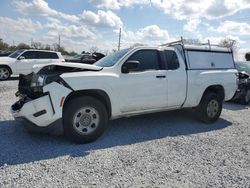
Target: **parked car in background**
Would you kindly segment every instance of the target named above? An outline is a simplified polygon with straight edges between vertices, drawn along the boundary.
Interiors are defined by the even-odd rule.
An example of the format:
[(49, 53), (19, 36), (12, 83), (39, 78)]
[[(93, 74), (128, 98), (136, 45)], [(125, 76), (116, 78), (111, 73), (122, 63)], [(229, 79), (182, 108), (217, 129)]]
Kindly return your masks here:
[(62, 126), (64, 131), (65, 136), (69, 139), (79, 143), (84, 143), (94, 141), (103, 133), (107, 126), (108, 120), (142, 114), (170, 110), (175, 110), (185, 108), (194, 108), (196, 114), (202, 122), (209, 123), (214, 123), (220, 116), (224, 100), (228, 100), (232, 98), (237, 88), (237, 71), (235, 67), (231, 49), (209, 46), (187, 46), (182, 43), (172, 43), (157, 47), (139, 47), (121, 50), (103, 58), (93, 65), (74, 63), (53, 64), (41, 67), (29, 75), (23, 75), (19, 82), (19, 91), (16, 96), (20, 96), (19, 101), (12, 105), (11, 110), (13, 115), (16, 120), (22, 121), (24, 125), (40, 129), (51, 128), (57, 125)]
[(250, 73), (250, 62), (236, 62), (236, 67), (239, 73), (238, 89), (237, 90), (232, 100), (233, 101), (238, 102), (241, 104), (242, 104), (246, 105), (250, 103), (250, 77), (249, 79)]
[(97, 61), (106, 56), (104, 54), (95, 52), (96, 53), (90, 54), (92, 53), (86, 53), (74, 56), (70, 58), (65, 59), (66, 62), (84, 63), (87, 64), (93, 64)]
[(0, 81), (3, 80), (7, 80), (11, 75), (28, 74), (32, 72), (32, 69), (34, 65), (39, 64), (43, 64), (58, 63), (65, 62), (65, 61), (60, 52), (50, 51), (40, 50), (36, 50), (28, 49), (30, 50), (21, 49), (23, 50), (18, 50), (6, 57), (0, 57)]
[(0, 51), (0, 57), (3, 57), (8, 56), (12, 53), (14, 52), (12, 51)]

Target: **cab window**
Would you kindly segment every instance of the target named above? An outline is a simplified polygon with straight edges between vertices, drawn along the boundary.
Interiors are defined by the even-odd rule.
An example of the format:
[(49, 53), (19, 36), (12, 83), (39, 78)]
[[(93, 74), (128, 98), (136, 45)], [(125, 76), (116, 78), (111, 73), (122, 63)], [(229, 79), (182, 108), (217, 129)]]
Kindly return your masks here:
[(140, 72), (150, 70), (160, 70), (161, 68), (159, 61), (159, 52), (156, 50), (140, 50), (136, 52), (127, 59), (127, 61), (139, 61), (140, 63), (138, 69), (135, 71), (132, 72)]
[(179, 66), (179, 62), (176, 52), (171, 50), (165, 50), (164, 53), (167, 65), (167, 69), (170, 70), (174, 70), (178, 69), (180, 65)]

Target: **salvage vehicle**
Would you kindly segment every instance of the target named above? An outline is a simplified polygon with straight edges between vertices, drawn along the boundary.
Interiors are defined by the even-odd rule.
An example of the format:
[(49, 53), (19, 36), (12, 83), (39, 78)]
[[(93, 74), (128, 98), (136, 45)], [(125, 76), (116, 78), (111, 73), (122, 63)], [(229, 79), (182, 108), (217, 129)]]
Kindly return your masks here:
[(236, 67), (239, 73), (238, 89), (237, 90), (233, 98), (232, 97), (232, 101), (234, 101), (244, 105), (246, 105), (250, 103), (250, 77), (249, 79), (250, 71), (250, 62), (236, 62)]
[(54, 63), (63, 62), (65, 61), (62, 56), (60, 52), (59, 52), (40, 50), (29, 49), (29, 50), (22, 49), (14, 52), (13, 53), (6, 57), (0, 57), (0, 81), (9, 79), (11, 75), (28, 74), (32, 72), (32, 69), (34, 65), (39, 64), (43, 64)]
[(78, 63), (93, 64), (97, 61), (104, 57), (105, 55), (101, 53), (96, 53), (96, 52), (92, 54), (88, 53), (86, 53), (74, 56), (72, 58), (68, 58), (64, 60), (67, 62), (74, 62)]
[(68, 139), (78, 143), (85, 143), (93, 141), (100, 137), (106, 128), (108, 121), (119, 118), (149, 113), (186, 108), (194, 108), (196, 114), (200, 120), (206, 123), (213, 123), (219, 118), (222, 110), (223, 101), (228, 100), (232, 98), (237, 88), (237, 75), (231, 49), (213, 46), (212, 45), (204, 46), (184, 45), (183, 40), (154, 47), (137, 47), (118, 51), (111, 55), (105, 57), (93, 65), (70, 63), (58, 64), (51, 64), (43, 67), (35, 66), (33, 74), (22, 76), (19, 83), (19, 90), (16, 95), (20, 97), (19, 101), (12, 105), (11, 110), (15, 119), (24, 122), (24, 124), (34, 127), (47, 128), (55, 126), (62, 126), (64, 134)]

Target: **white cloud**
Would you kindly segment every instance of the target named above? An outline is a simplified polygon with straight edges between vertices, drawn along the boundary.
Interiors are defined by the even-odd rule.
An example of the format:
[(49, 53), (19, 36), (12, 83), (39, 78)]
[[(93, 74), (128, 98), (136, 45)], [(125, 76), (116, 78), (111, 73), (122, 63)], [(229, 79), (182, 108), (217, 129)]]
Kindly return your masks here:
[(97, 38), (97, 37), (94, 33), (87, 29), (83, 26), (69, 25), (61, 25), (57, 27), (50, 30), (49, 29), (48, 35), (51, 36), (57, 37), (59, 34), (64, 37), (71, 38), (79, 38), (87, 40), (92, 40)]
[(0, 30), (2, 30), (6, 32), (10, 31), (9, 30), (13, 31), (30, 32), (34, 33), (35, 32), (40, 29), (42, 29), (42, 26), (40, 22), (34, 22), (30, 19), (26, 19), (22, 18), (13, 19), (6, 17), (0, 17), (0, 25), (4, 27), (0, 27)]
[(238, 44), (245, 44), (246, 42), (241, 39), (237, 36), (231, 35), (227, 35), (225, 36), (221, 37), (223, 36), (215, 37), (213, 36), (207, 37), (203, 39), (200, 40), (205, 41), (207, 42), (208, 40), (212, 43), (210, 44), (219, 44), (222, 40), (227, 39), (231, 39), (237, 41)]
[(222, 33), (228, 33), (238, 35), (250, 35), (250, 24), (242, 22), (229, 21), (225, 21), (221, 23), (217, 28), (212, 27), (208, 28), (212, 31), (214, 31)]
[(97, 8), (114, 9), (120, 9), (122, 7), (128, 7), (136, 5), (144, 5), (148, 4), (148, 5), (150, 4), (150, 0), (90, 0), (88, 1), (96, 5)]
[[(31, 14), (35, 15), (39, 15), (52, 18), (61, 18), (74, 23), (81, 24), (87, 24), (93, 26), (104, 27), (117, 28), (122, 27), (123, 24), (120, 18), (116, 14), (111, 11), (108, 11), (98, 10), (97, 13), (90, 11), (84, 10), (82, 14), (80, 15), (75, 15), (67, 14), (58, 11), (49, 7), (49, 3), (44, 0), (32, 0), (32, 2), (18, 1), (17, 0), (13, 2), (18, 11), (25, 15), (29, 15)], [(114, 3), (111, 0), (110, 4)]]
[(250, 52), (250, 49), (242, 48), (241, 48), (236, 52), (238, 52), (236, 57), (235, 58), (236, 61), (246, 61), (245, 56), (246, 53)]
[(152, 25), (148, 26), (139, 30), (140, 31), (136, 32), (136, 35), (143, 40), (153, 40), (158, 41), (163, 40), (167, 40), (169, 39), (169, 35), (167, 30), (163, 30), (156, 25)]
[(93, 40), (97, 38), (97, 35), (93, 32), (89, 30), (86, 26), (80, 25), (68, 24), (64, 24), (59, 20), (53, 18), (48, 18), (48, 20), (50, 21), (43, 26), (49, 30), (48, 33), (49, 36), (57, 37), (59, 34), (64, 37), (69, 38), (77, 38), (87, 40)]
[(140, 5), (138, 6), (145, 5), (152, 6), (158, 8), (166, 14), (171, 16), (177, 19), (203, 18), (212, 19), (216, 19), (227, 16), (232, 15), (241, 10), (250, 8), (250, 0), (212, 0), (208, 1), (200, 0), (189, 0), (188, 2), (185, 0), (88, 0), (99, 8), (114, 9), (119, 9), (122, 7), (131, 7), (135, 5)]
[[(163, 43), (165, 43), (170, 40), (169, 34), (167, 30), (161, 29), (159, 26), (155, 25), (150, 25), (135, 31), (123, 31), (122, 34), (122, 44), (128, 47), (136, 43), (151, 45), (157, 45)], [(116, 32), (118, 32), (117, 30)]]
[(201, 20), (197, 19), (192, 19), (188, 21), (183, 27), (184, 30), (191, 32), (196, 32), (196, 30), (198, 26), (201, 22)]
[(250, 1), (248, 0), (237, 0), (239, 1), (231, 0), (212, 0), (208, 1), (200, 0), (189, 0), (188, 3), (184, 0), (152, 0), (152, 5), (153, 5), (164, 11), (165, 13), (170, 15), (178, 19), (202, 18), (212, 19), (216, 19), (227, 16), (232, 15), (241, 10), (250, 8)]
[(101, 8), (112, 9), (120, 9), (120, 5), (117, 0), (90, 0), (91, 3), (95, 4), (97, 8)]
[(30, 43), (31, 38), (33, 38), (40, 37), (36, 35), (38, 33), (42, 31), (43, 31), (43, 27), (41, 23), (39, 22), (35, 22), (30, 19), (19, 18), (15, 19), (10, 18), (6, 17), (0, 17), (0, 25), (3, 27), (0, 27), (0, 33), (1, 39), (2, 37), (4, 41), (12, 45), (13, 44), (17, 45), (18, 43), (23, 42)]
[(219, 0), (221, 1), (214, 0), (214, 2), (209, 6), (205, 12), (206, 17), (210, 19), (216, 19), (227, 16), (232, 15), (241, 10), (245, 9), (249, 9), (250, 7), (250, 1), (248, 0)]
[(122, 27), (123, 24), (121, 20), (116, 14), (111, 11), (105, 11), (107, 12), (100, 10), (99, 9), (97, 13), (91, 12), (93, 11), (88, 11), (84, 10), (81, 16), (82, 21), (90, 25), (104, 27), (118, 28)]
[(57, 11), (52, 9), (49, 7), (47, 2), (43, 0), (34, 0), (30, 3), (23, 1), (14, 1), (14, 3), (19, 11), (24, 14), (33, 14), (50, 15), (57, 15)]
[(49, 7), (48, 3), (44, 0), (33, 0), (33, 1), (29, 3), (24, 1), (16, 1), (18, 0), (14, 1), (14, 4), (19, 12), (20, 12), (27, 15), (29, 14), (33, 14), (45, 16), (56, 16), (70, 21), (75, 22), (79, 20), (78, 16), (74, 15), (71, 15), (56, 11), (56, 10)]

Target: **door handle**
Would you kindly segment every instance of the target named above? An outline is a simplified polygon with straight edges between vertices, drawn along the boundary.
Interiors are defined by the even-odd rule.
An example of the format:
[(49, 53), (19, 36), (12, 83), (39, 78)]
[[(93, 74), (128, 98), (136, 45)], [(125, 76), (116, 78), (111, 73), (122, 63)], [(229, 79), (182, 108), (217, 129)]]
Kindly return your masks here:
[(166, 78), (166, 76), (164, 75), (157, 75), (156, 78)]

